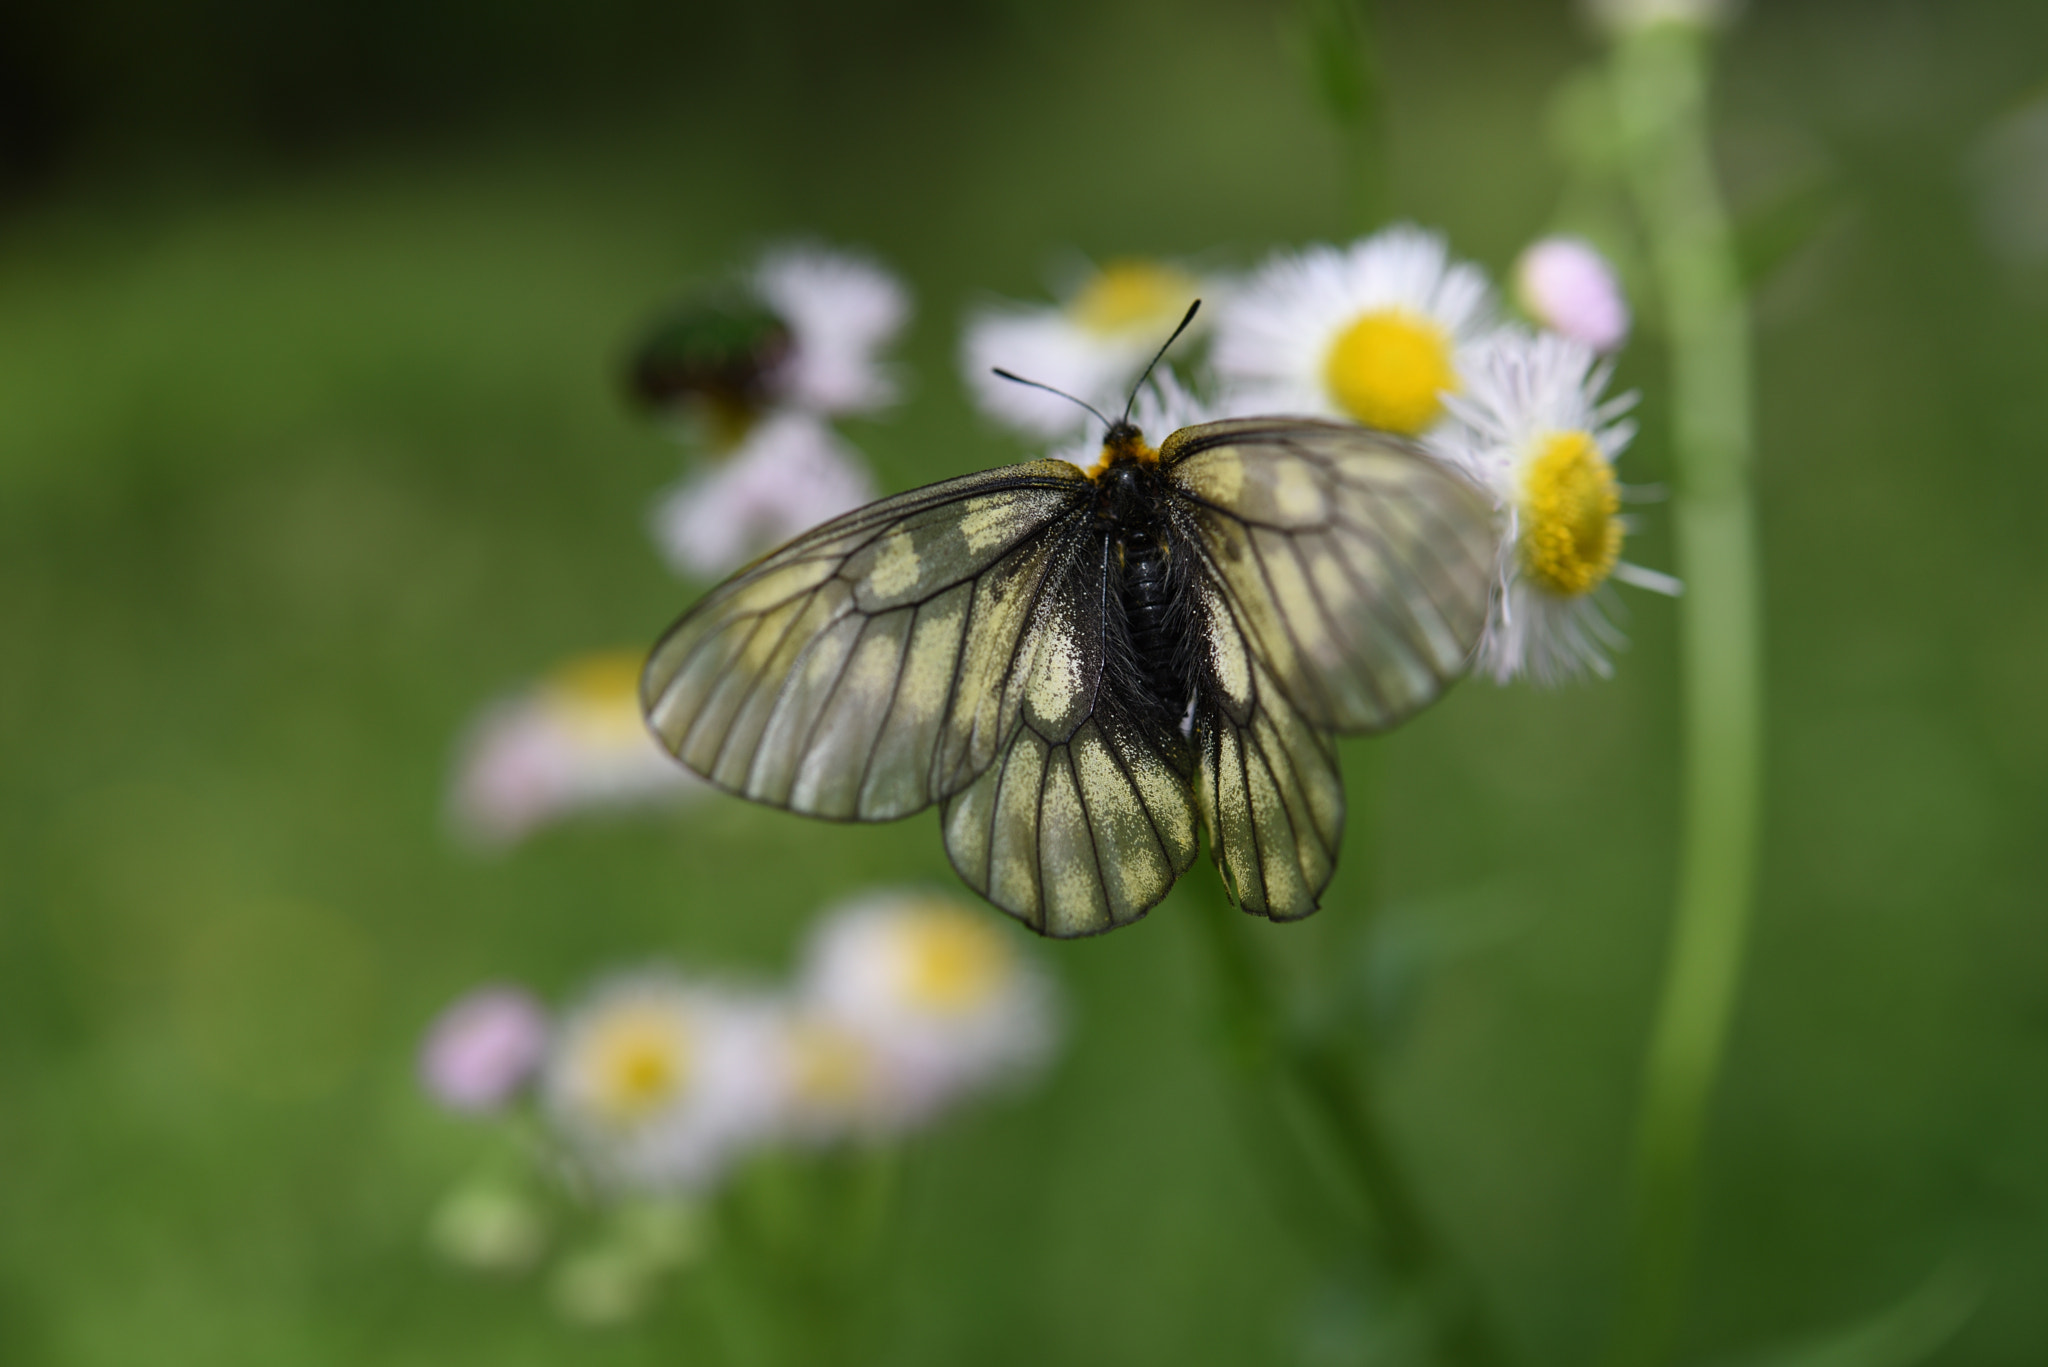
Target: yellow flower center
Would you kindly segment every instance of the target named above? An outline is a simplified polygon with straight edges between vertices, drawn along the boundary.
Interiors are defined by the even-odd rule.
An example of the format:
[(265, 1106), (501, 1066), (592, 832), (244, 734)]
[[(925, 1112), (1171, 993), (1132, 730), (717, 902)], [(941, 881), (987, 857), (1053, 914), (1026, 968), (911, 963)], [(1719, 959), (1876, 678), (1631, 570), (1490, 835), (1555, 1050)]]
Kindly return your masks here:
[(943, 1012), (962, 1012), (987, 999), (999, 986), (1009, 966), (1009, 946), (999, 938), (994, 928), (977, 918), (947, 909), (934, 908), (917, 914), (904, 929), (904, 952), (903, 990), (912, 1003), (926, 1009)]
[(1588, 432), (1574, 431), (1547, 435), (1526, 472), (1521, 503), (1523, 522), (1519, 550), (1523, 572), (1552, 592), (1564, 595), (1582, 595), (1606, 580), (1617, 562), (1624, 534), (1618, 515), (1620, 499), (1612, 468)]
[(1200, 291), (1196, 279), (1175, 268), (1142, 259), (1114, 261), (1104, 266), (1067, 304), (1067, 312), (1074, 322), (1086, 330), (1104, 335), (1159, 331), (1170, 328)]
[(628, 1124), (642, 1120), (671, 1101), (689, 1082), (692, 1062), (687, 1038), (671, 1014), (645, 1009), (627, 1009), (598, 1025), (585, 1048), (585, 1059), (591, 1080), (591, 1093), (597, 1110), (614, 1123)]
[(1325, 359), (1325, 383), (1338, 405), (1361, 424), (1404, 435), (1417, 435), (1430, 426), (1442, 410), (1440, 394), (1458, 389), (1450, 341), (1445, 331), (1432, 320), (1402, 308), (1371, 311), (1357, 318), (1340, 333)]
[(639, 703), (639, 682), (644, 660), (637, 651), (613, 651), (588, 654), (572, 659), (553, 672), (544, 683), (546, 695), (566, 725), (585, 743), (595, 746), (637, 747), (648, 739)]

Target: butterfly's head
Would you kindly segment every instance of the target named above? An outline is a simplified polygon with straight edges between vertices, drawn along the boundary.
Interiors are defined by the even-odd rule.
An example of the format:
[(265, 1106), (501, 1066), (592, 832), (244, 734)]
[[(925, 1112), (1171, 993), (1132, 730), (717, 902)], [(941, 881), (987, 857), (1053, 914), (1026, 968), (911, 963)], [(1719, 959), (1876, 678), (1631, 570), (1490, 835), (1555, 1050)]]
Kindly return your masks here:
[(1095, 465), (1086, 471), (1090, 478), (1099, 481), (1111, 472), (1123, 467), (1157, 466), (1159, 458), (1158, 451), (1145, 441), (1142, 430), (1126, 419), (1110, 425), (1106, 433), (1100, 457)]

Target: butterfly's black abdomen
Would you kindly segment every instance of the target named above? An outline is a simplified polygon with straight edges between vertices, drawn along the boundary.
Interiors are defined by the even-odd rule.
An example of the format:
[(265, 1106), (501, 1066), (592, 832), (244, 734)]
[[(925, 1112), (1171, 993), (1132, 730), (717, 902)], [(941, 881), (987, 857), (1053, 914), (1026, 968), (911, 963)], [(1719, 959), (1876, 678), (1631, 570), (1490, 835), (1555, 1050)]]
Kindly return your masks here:
[(1187, 700), (1187, 681), (1179, 664), (1185, 652), (1184, 614), (1176, 610), (1170, 552), (1162, 537), (1140, 535), (1123, 541), (1123, 575), (1121, 594), (1135, 663), (1151, 694), (1177, 719)]
[(1193, 694), (1193, 630), (1185, 575), (1186, 557), (1177, 553), (1156, 474), (1137, 465), (1119, 465), (1105, 473), (1098, 511), (1114, 541), (1112, 563), (1120, 576), (1113, 593), (1121, 609), (1122, 629), (1110, 661), (1128, 691), (1158, 723), (1177, 731)]

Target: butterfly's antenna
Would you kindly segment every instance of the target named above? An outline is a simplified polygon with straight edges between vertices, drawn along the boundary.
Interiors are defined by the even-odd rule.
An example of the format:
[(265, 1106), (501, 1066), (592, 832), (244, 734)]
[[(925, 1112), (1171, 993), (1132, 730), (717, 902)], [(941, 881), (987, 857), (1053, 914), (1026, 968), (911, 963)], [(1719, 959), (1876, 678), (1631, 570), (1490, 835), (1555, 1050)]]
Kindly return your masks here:
[(1199, 298), (1194, 300), (1176, 328), (1149, 363), (1133, 387), (1118, 426), (1128, 425), (1137, 394), (1156, 366), (1177, 339), (1190, 325), (1202, 304)]
[(1093, 415), (1107, 427), (1111, 426), (1109, 419), (1091, 404), (1071, 394), (1047, 384), (1022, 377), (1000, 367), (992, 367), (993, 374), (1006, 380), (1046, 391), (1075, 403)]

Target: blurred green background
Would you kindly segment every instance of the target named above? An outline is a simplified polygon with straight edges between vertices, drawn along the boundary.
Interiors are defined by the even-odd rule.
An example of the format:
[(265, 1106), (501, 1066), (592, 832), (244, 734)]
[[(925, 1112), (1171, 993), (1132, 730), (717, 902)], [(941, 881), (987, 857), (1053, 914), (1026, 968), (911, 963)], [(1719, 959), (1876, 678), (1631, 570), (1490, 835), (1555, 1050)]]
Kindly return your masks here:
[[(651, 953), (780, 973), (817, 908), (864, 885), (950, 879), (933, 819), (846, 829), (716, 800), (674, 816), (568, 825), (494, 860), (457, 849), (441, 819), (452, 745), (476, 706), (574, 651), (648, 641), (687, 601), (642, 534), (646, 505), (679, 457), (618, 401), (620, 348), (673, 290), (791, 231), (868, 245), (906, 270), (918, 295), (912, 402), (852, 431), (892, 490), (1014, 457), (966, 406), (951, 361), (961, 308), (986, 292), (1037, 295), (1061, 253), (1203, 253), (1247, 263), (1271, 245), (1346, 234), (1336, 138), (1320, 123), (1284, 40), (1286, 9), (1247, 0), (523, 5), (81, 1), (10, 6), (0, 22), (0, 1361), (50, 1364), (629, 1363), (679, 1359), (661, 1324), (596, 1335), (560, 1326), (534, 1291), (446, 1271), (422, 1247), (425, 1214), (480, 1141), (417, 1094), (411, 1052), (436, 1007), (483, 978), (519, 978), (550, 994)], [(1770, 705), (1767, 833), (1758, 931), (1712, 1143), (1688, 1360), (1726, 1361), (1872, 1313), (1956, 1259), (1984, 1280), (1984, 1308), (1934, 1362), (2035, 1365), (2048, 1352), (2048, 603), (2048, 271), (1987, 251), (1969, 169), (1983, 131), (2048, 72), (2048, 9), (2029, 3), (1755, 3), (1728, 39), (1718, 119), (1725, 176), (1738, 208), (1828, 185), (1828, 220), (1756, 298)], [(1434, 1213), (1477, 1272), (1520, 1362), (1587, 1362), (1612, 1309), (1630, 1114), (1674, 875), (1674, 606), (1637, 594), (1618, 680), (1548, 693), (1468, 684), (1400, 735), (1346, 747), (1357, 806), (1333, 896), (1287, 951), (1353, 963), (1374, 901), (1425, 962), (1384, 1035), (1394, 1125)], [(1095, 942), (1043, 946), (1075, 1006), (1070, 1050), (1041, 1089), (957, 1119), (916, 1145), (892, 1301), (900, 1363), (1291, 1362), (1325, 1275), (1272, 1215), (1215, 1073), (1195, 911), (1206, 867), (1144, 924)], [(1554, 85), (1596, 47), (1564, 3), (1384, 4), (1393, 204), (1498, 273), (1550, 220), (1559, 184), (1543, 117)], [(1619, 377), (1646, 392), (1627, 478), (1663, 477), (1663, 389), (1655, 338), (1638, 340)], [(1630, 554), (1669, 566), (1663, 514), (1651, 507)]]

